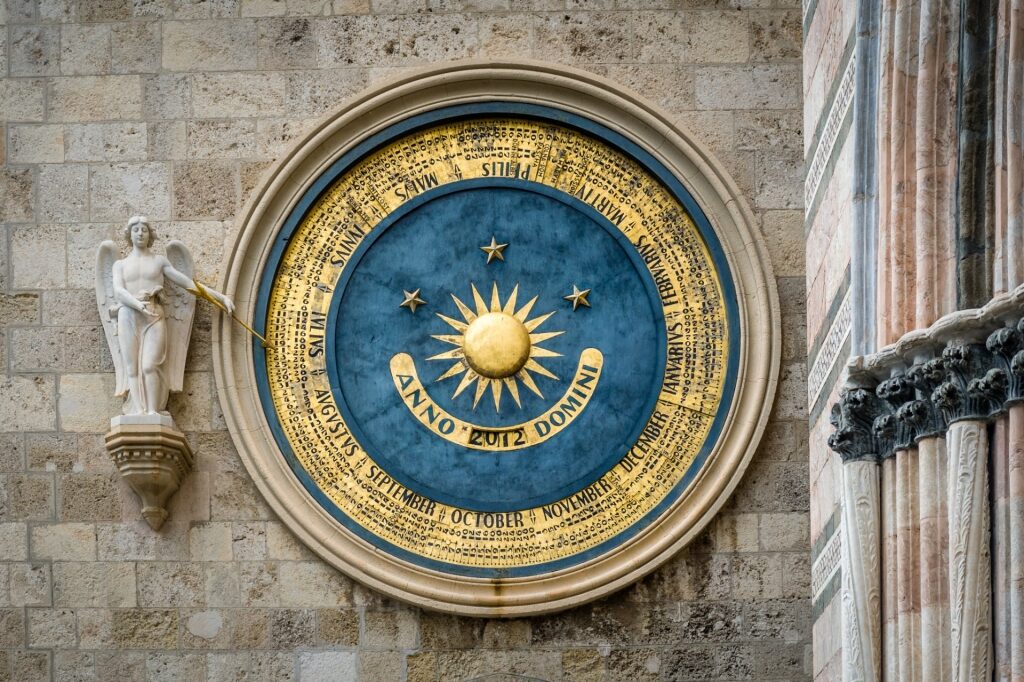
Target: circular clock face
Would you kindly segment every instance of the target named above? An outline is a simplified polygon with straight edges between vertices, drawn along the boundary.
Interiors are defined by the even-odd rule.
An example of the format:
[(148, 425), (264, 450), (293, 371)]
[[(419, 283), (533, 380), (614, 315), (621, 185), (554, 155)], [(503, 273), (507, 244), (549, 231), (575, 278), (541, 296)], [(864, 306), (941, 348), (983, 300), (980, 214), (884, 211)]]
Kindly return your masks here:
[(735, 283), (722, 245), (699, 206), (679, 181), (648, 152), (600, 123), (550, 107), (498, 101), (440, 108), (408, 118), (376, 132), (320, 173), (288, 213), (263, 268), (255, 310), (256, 326), (268, 343), (255, 345), (253, 357), (260, 402), (281, 455), (306, 493), (346, 532), (398, 562), (446, 576), (497, 580), (535, 577), (579, 567), (616, 551), (661, 518), (697, 479), (723, 428), (736, 390), (741, 334)]

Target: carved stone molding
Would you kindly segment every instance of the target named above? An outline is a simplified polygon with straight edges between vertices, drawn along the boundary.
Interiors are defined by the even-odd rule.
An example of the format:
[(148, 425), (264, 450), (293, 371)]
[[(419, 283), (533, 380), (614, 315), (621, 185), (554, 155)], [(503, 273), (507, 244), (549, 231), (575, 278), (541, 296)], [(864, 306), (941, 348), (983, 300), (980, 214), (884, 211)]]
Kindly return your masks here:
[(106, 447), (122, 477), (139, 497), (143, 505), (142, 515), (154, 530), (159, 530), (168, 516), (167, 505), (169, 499), (177, 491), (186, 475), (192, 470), (194, 459), (193, 454), (184, 434), (171, 425), (160, 423), (122, 423), (116, 418), (111, 429), (105, 436)]

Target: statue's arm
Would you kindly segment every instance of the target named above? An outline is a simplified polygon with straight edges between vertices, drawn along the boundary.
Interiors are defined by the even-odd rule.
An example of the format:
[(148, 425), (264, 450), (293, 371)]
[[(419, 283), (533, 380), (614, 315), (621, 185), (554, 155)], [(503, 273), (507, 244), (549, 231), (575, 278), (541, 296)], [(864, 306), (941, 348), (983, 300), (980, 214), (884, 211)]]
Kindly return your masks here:
[(122, 263), (119, 261), (113, 264), (112, 269), (113, 292), (115, 297), (118, 302), (131, 308), (139, 312), (146, 313), (145, 305), (128, 291), (125, 285), (122, 270)]
[[(193, 279), (176, 269), (166, 257), (162, 257), (163, 272), (164, 276), (179, 286), (187, 290), (195, 290), (199, 288)], [(234, 304), (231, 299), (210, 287), (204, 286), (205, 290), (220, 302), (229, 313), (234, 313)]]

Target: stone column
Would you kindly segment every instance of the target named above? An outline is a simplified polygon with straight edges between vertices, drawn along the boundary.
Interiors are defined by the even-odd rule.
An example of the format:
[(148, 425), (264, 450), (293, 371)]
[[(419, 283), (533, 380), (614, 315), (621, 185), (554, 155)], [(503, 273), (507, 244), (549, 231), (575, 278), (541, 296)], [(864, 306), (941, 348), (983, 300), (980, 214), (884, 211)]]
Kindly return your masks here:
[(957, 682), (971, 682), (990, 679), (993, 665), (992, 636), (990, 529), (987, 420), (1001, 410), (1006, 384), (1006, 373), (1001, 369), (988, 369), (984, 348), (977, 344), (951, 343), (942, 353), (950, 379), (937, 387), (932, 398), (942, 410), (949, 424), (946, 438), (948, 451), (947, 479), (948, 493), (949, 581), (951, 648), (951, 679)]
[(997, 421), (991, 450), (993, 515), (994, 618), (995, 671), (997, 680), (1024, 681), (1024, 642), (1021, 634), (1024, 630), (1024, 320), (1016, 327), (1001, 328), (989, 336), (986, 346), (993, 354), (997, 366), (1005, 370), (1007, 378), (1006, 416)]
[(919, 505), (917, 452), (914, 446), (912, 424), (898, 418), (898, 409), (915, 395), (914, 387), (899, 369), (894, 369), (894, 376), (878, 384), (876, 394), (888, 404), (895, 415), (892, 448), (894, 456), (885, 460), (883, 478), (886, 496), (882, 511), (885, 539), (884, 544), (886, 556), (882, 564), (886, 567), (883, 595), (887, 605), (895, 607), (895, 614), (890, 610), (886, 615), (885, 648), (892, 666), (886, 676), (910, 682), (921, 679), (919, 553), (920, 524), (918, 510)]
[(828, 443), (843, 459), (842, 474), (843, 496), (842, 508), (843, 538), (842, 571), (842, 616), (843, 680), (857, 682), (881, 682), (881, 533), (878, 452), (889, 449), (884, 441), (888, 439), (894, 420), (877, 397), (863, 387), (845, 391), (839, 403), (833, 408), (832, 422), (836, 429)]
[(918, 647), (920, 651), (920, 678), (932, 682), (947, 682), (950, 678), (948, 575), (948, 544), (946, 470), (947, 457), (945, 435), (946, 425), (941, 413), (930, 400), (931, 393), (946, 378), (943, 361), (939, 358), (918, 362), (907, 371), (907, 381), (915, 387), (918, 399), (908, 401), (898, 408), (898, 418), (917, 445), (919, 546), (918, 557), (918, 576), (920, 607), (920, 626)]
[(898, 605), (897, 519), (896, 464), (895, 456), (883, 458), (881, 464), (882, 490), (880, 508), (882, 535), (882, 556), (881, 560), (882, 582), (882, 640), (883, 674), (881, 679), (899, 679), (899, 663), (900, 657), (898, 631), (899, 610)]

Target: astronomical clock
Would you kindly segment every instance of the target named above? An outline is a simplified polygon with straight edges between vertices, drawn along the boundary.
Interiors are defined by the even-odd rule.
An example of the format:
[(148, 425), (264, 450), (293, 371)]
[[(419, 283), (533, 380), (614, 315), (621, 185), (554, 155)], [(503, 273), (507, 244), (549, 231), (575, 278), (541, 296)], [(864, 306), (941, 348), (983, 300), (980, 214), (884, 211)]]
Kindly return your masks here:
[(540, 65), (459, 64), (389, 84), (354, 101), (319, 125), (272, 169), (246, 210), (226, 289), (250, 317), (255, 335), (225, 325), (218, 329), (217, 381), (232, 436), (260, 491), (299, 538), (340, 570), (387, 594), (425, 607), (471, 615), (527, 615), (564, 608), (608, 593), (651, 571), (694, 537), (725, 501), (752, 455), (773, 399), (778, 367), (778, 318), (770, 268), (737, 190), (709, 156), (646, 104), (591, 76)]

